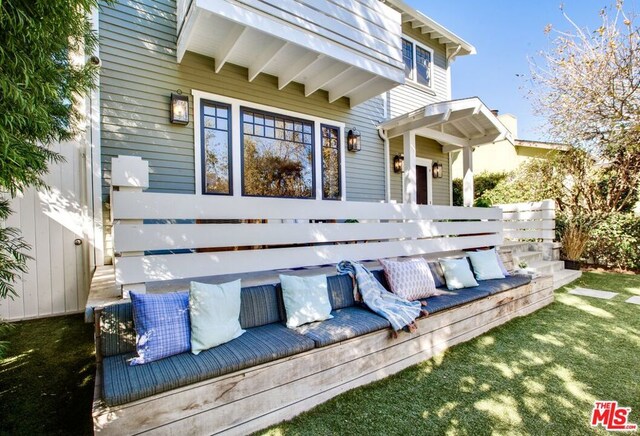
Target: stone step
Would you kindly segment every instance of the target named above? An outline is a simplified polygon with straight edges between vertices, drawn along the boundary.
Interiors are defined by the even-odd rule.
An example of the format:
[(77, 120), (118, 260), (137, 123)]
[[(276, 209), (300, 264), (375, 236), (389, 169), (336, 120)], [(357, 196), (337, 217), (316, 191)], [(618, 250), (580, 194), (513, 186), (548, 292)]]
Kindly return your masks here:
[(551, 274), (555, 272), (560, 271), (564, 269), (564, 261), (544, 261), (540, 261), (532, 262), (528, 265), (527, 269), (544, 275)]
[(516, 267), (520, 261), (524, 261), (528, 265), (535, 262), (543, 261), (543, 253), (538, 251), (531, 251), (527, 252), (518, 252), (513, 254), (514, 263)]
[(509, 241), (505, 241), (505, 243), (499, 248), (509, 250), (515, 255), (517, 253), (530, 251), (530, 243), (526, 242)]
[(564, 269), (553, 273), (554, 290), (566, 285), (581, 277), (582, 273), (581, 271)]

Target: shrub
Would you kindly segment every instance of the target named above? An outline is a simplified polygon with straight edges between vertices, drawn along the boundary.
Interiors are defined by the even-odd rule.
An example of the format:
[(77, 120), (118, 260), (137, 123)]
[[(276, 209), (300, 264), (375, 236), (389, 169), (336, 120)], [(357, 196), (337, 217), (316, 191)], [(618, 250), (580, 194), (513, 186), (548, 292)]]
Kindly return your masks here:
[(630, 213), (618, 213), (610, 215), (593, 227), (583, 258), (587, 262), (608, 267), (636, 270), (640, 269), (640, 217)]
[[(505, 172), (486, 172), (486, 171), (474, 176), (474, 198), (477, 199), (473, 206), (482, 207), (490, 207), (491, 203), (482, 199), (484, 193), (493, 189), (501, 182), (508, 177), (509, 173)], [(463, 183), (462, 179), (458, 178), (452, 181), (453, 203), (454, 206), (463, 206)]]

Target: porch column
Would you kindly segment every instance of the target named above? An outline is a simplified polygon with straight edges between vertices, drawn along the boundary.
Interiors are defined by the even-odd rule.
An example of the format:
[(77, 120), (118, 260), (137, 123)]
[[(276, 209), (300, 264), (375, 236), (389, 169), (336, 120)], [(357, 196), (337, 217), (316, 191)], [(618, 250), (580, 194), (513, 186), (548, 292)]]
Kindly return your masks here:
[(465, 146), (462, 150), (463, 160), (463, 205), (466, 207), (472, 207), (474, 202), (473, 157), (473, 147), (469, 146)]
[(404, 203), (409, 204), (417, 204), (416, 169), (416, 139), (415, 134), (412, 130), (403, 134), (404, 156), (404, 171), (403, 175), (404, 195)]

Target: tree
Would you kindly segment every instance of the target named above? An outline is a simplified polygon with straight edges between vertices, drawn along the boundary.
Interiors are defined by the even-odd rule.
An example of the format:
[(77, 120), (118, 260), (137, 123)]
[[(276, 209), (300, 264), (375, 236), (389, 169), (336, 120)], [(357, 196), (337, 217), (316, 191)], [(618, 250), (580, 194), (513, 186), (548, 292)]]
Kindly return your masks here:
[[(62, 157), (49, 149), (50, 143), (71, 139), (77, 134), (82, 115), (74, 103), (92, 88), (97, 67), (94, 63), (74, 62), (72, 56), (92, 52), (97, 43), (88, 15), (93, 7), (97, 7), (97, 0), (0, 0), (0, 102), (0, 190), (12, 196), (31, 186), (44, 187), (43, 176), (47, 173), (49, 164), (61, 161)], [(0, 299), (15, 295), (14, 282), (19, 273), (26, 270), (26, 244), (21, 238), (17, 229), (0, 227)], [(5, 197), (0, 203), (0, 220), (4, 221), (10, 215), (9, 202)]]
[[(590, 32), (579, 27), (563, 12), (564, 16), (573, 27), (573, 32), (556, 32), (552, 51), (541, 53), (542, 61), (541, 65), (532, 64), (532, 88), (529, 94), (537, 113), (545, 118), (549, 126), (551, 136), (589, 154), (577, 152), (568, 156), (578, 159), (570, 167), (579, 173), (573, 174), (575, 182), (584, 182), (599, 191), (599, 201), (588, 204), (590, 198), (579, 198), (585, 207), (598, 208), (608, 212), (627, 210), (637, 201), (640, 176), (640, 30), (634, 22), (634, 17), (624, 13), (621, 0), (615, 6), (601, 10), (602, 25), (595, 31)], [(572, 164), (570, 160), (565, 159), (564, 164)], [(583, 190), (579, 197), (589, 192)], [(547, 32), (553, 31), (548, 25)]]

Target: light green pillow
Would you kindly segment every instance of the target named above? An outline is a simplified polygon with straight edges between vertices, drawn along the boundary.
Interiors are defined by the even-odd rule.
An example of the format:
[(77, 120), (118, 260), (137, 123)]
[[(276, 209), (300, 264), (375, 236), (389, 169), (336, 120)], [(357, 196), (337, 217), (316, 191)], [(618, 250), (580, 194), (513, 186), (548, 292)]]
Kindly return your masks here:
[(475, 276), (478, 281), (494, 279), (505, 278), (499, 263), (495, 249), (491, 249), (473, 252), (466, 252), (471, 262)]
[(438, 259), (443, 270), (446, 282), (446, 285), (449, 290), (455, 290), (470, 287), (480, 286), (475, 279), (467, 258), (462, 258), (460, 259)]
[(231, 282), (216, 285), (194, 282), (190, 282), (189, 304), (191, 331), (191, 352), (196, 355), (203, 351), (228, 342), (240, 336), (245, 332), (240, 326), (239, 319), (241, 304), (241, 279)]
[(322, 321), (333, 317), (330, 313), (332, 309), (329, 299), (326, 275), (322, 275), (307, 277), (301, 277), (284, 275), (280, 275), (280, 280), (282, 288), (283, 299), (287, 317), (286, 324), (288, 328), (294, 328), (304, 324), (316, 321)]

